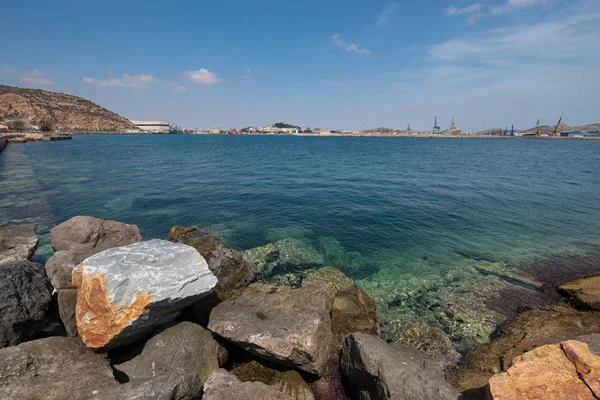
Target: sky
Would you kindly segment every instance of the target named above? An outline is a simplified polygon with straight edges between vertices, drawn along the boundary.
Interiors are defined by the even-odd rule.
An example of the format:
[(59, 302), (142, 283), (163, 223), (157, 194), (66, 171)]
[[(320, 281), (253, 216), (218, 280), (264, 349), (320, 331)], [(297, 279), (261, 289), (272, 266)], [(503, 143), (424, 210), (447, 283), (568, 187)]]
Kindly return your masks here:
[(344, 0), (169, 1), (105, 0), (96, 2), (4, 0), (0, 6), (3, 32), (0, 36), (0, 84), (57, 91), (83, 97), (132, 120), (167, 120), (187, 128), (262, 126), (281, 121), (303, 126), (355, 130), (382, 126), (431, 130), (435, 115), (443, 129), (448, 127), (455, 116), (458, 127), (468, 131), (510, 126), (532, 128), (538, 118), (553, 126), (562, 115), (566, 124), (575, 125), (600, 122), (600, 0), (424, 0), (414, 1)]

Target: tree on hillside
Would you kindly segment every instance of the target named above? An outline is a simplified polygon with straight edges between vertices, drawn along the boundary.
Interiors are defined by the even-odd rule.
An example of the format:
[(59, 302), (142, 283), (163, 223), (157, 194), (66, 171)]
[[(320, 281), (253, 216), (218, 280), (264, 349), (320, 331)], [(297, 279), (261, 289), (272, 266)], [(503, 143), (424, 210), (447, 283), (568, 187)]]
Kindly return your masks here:
[(292, 125), (283, 122), (279, 122), (274, 124), (273, 123), (273, 127), (280, 129), (291, 128), (300, 129), (300, 127)]
[(43, 132), (50, 132), (54, 131), (54, 129), (52, 123), (48, 121), (42, 121), (40, 125), (40, 130)]
[(25, 130), (25, 123), (22, 121), (18, 120), (16, 121), (12, 121), (8, 123), (9, 130), (14, 131), (21, 132)]

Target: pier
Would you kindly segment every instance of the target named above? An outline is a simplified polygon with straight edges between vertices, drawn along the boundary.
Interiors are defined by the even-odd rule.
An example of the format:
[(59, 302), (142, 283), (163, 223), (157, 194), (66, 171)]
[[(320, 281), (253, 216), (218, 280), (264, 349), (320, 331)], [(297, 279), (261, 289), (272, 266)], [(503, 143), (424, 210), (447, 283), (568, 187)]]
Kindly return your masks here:
[(8, 133), (0, 134), (0, 142), (5, 141), (9, 143), (23, 143), (33, 141), (47, 141), (68, 140), (72, 140), (72, 134), (64, 132), (33, 133), (26, 132), (28, 133)]

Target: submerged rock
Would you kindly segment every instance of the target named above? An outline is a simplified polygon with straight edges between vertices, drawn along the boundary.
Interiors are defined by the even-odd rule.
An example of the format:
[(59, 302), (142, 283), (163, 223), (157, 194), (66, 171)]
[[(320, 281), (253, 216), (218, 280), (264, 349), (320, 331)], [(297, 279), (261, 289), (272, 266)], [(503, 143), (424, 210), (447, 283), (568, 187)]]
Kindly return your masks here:
[(11, 346), (32, 339), (40, 331), (47, 316), (52, 300), (52, 287), (46, 275), (42, 265), (24, 260), (0, 266), (0, 347)]
[(306, 284), (317, 281), (321, 281), (326, 282), (332, 285), (336, 292), (347, 288), (351, 288), (355, 286), (353, 281), (347, 277), (344, 273), (339, 270), (335, 268), (330, 266), (326, 266), (309, 273), (303, 280), (303, 284)]
[(93, 396), (90, 396), (89, 400), (197, 400), (201, 398), (202, 388), (202, 383), (199, 376), (193, 373), (184, 373), (186, 374), (166, 375), (162, 375), (154, 378), (135, 380), (121, 385), (95, 391)]
[(106, 359), (85, 348), (76, 339), (60, 337), (54, 337), (23, 343), (17, 346), (0, 349), (0, 399), (31, 399), (62, 400), (66, 398), (77, 400), (84, 400), (92, 397), (96, 391), (109, 387), (117, 386), (118, 382), (114, 379), (112, 371)]
[(33, 256), (39, 242), (39, 238), (36, 234), (36, 224), (24, 224), (22, 225), (0, 225), (0, 266), (17, 262), (30, 260)]
[(559, 291), (571, 296), (576, 304), (587, 309), (600, 310), (600, 276), (588, 278), (579, 280), (562, 285), (559, 287)]
[(243, 290), (235, 300), (228, 300), (213, 308), (208, 326), (210, 330), (260, 358), (296, 368), (311, 374), (322, 375), (329, 357), (331, 337), (331, 321), (330, 317), (334, 296), (334, 289), (329, 284), (314, 284), (298, 289), (255, 284)]
[(292, 400), (294, 399), (265, 384), (260, 382), (242, 382), (232, 374), (223, 369), (219, 369), (209, 377), (204, 386), (204, 391), (203, 400), (260, 400)]
[(322, 255), (313, 247), (301, 241), (294, 239), (285, 239), (275, 243), (271, 243), (264, 246), (244, 251), (243, 258), (255, 267), (257, 274), (262, 277), (267, 277), (271, 275), (295, 270), (299, 270), (317, 267), (323, 265), (324, 259)]
[(417, 400), (426, 400), (437, 399), (456, 400), (461, 396), (454, 388), (444, 381), (442, 371), (433, 363), (427, 360), (411, 349), (391, 346), (380, 339), (363, 333), (355, 333), (346, 337), (342, 352), (341, 365), (344, 376), (351, 387), (347, 392), (357, 399), (372, 400), (378, 399)]
[(600, 397), (600, 357), (590, 353), (586, 344), (575, 341), (568, 341), (558, 344), (542, 346), (515, 358), (510, 368), (505, 372), (494, 375), (489, 382), (489, 390), (491, 398), (495, 400), (533, 400), (542, 399), (546, 400), (585, 399), (593, 400)]
[(189, 322), (181, 322), (177, 324), (165, 326), (148, 341), (139, 355), (128, 361), (114, 366), (118, 370), (126, 374), (131, 381), (163, 375), (176, 375), (188, 372), (198, 374), (201, 384), (207, 379), (210, 374), (226, 363), (227, 351), (214, 340), (212, 334), (200, 326)]
[(151, 240), (131, 245), (107, 250), (86, 259), (73, 271), (73, 283), (78, 289), (76, 312), (76, 323), (79, 334), (86, 345), (94, 349), (108, 349), (132, 342), (145, 335), (157, 326), (176, 318), (180, 310), (199, 301), (213, 290), (217, 283), (217, 279), (210, 271), (204, 258), (192, 247), (161, 240)]
[(579, 339), (586, 335), (600, 332), (600, 311), (579, 311), (571, 308), (560, 306), (538, 308), (526, 311), (502, 326), (499, 330), (500, 337), (476, 348), (468, 354), (455, 371), (449, 371), (448, 378), (462, 391), (484, 387), (492, 375), (510, 368), (514, 358), (541, 345), (556, 343), (572, 339)]

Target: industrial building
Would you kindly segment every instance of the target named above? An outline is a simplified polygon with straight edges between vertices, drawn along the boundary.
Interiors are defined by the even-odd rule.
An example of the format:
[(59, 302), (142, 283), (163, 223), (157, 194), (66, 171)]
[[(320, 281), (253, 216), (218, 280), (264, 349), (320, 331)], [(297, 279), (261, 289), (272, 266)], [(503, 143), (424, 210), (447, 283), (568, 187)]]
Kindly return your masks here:
[(131, 121), (138, 129), (144, 132), (153, 133), (170, 133), (170, 126), (168, 122), (160, 120), (162, 121)]

